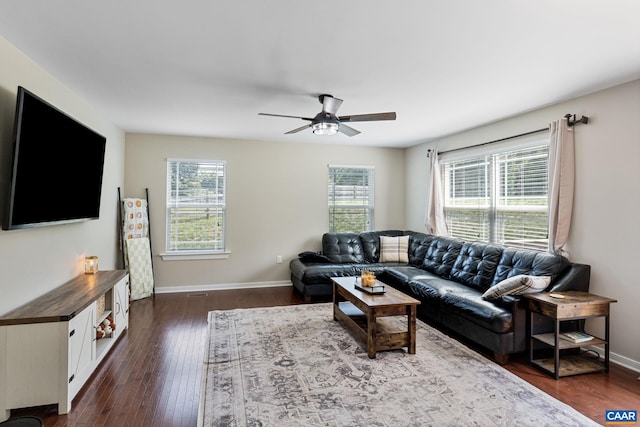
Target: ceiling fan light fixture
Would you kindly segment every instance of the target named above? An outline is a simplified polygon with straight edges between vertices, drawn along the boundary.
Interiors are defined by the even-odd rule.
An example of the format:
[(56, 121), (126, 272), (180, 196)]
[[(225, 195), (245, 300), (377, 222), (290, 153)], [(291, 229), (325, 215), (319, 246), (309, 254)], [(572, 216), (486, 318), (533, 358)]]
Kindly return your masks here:
[(311, 128), (313, 133), (317, 135), (334, 135), (339, 132), (349, 137), (360, 134), (361, 132), (341, 122), (360, 122), (390, 120), (396, 120), (396, 112), (362, 114), (345, 116), (337, 116), (336, 114), (343, 101), (330, 95), (323, 94), (318, 98), (323, 107), (321, 111), (312, 118), (307, 117), (265, 113), (257, 113), (261, 115), (299, 119), (312, 122), (309, 124), (284, 133), (287, 134), (293, 134)]
[(339, 123), (325, 122), (321, 122), (319, 123), (315, 123), (312, 125), (313, 133), (319, 135), (334, 135), (338, 133), (339, 127)]

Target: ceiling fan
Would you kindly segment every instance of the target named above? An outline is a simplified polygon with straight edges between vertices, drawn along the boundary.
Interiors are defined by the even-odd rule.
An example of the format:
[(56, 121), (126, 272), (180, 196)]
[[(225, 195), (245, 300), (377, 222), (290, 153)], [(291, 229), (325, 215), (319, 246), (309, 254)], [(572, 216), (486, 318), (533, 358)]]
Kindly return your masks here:
[(306, 125), (287, 132), (284, 134), (291, 134), (296, 133), (308, 128), (312, 128), (314, 134), (327, 135), (333, 135), (340, 132), (350, 137), (357, 135), (361, 132), (343, 123), (348, 122), (356, 122), (373, 121), (396, 120), (396, 113), (392, 112), (365, 114), (345, 116), (336, 116), (336, 114), (343, 101), (343, 100), (327, 94), (321, 94), (318, 98), (323, 107), (321, 112), (316, 115), (313, 118), (305, 117), (264, 113), (257, 113), (261, 115), (278, 117), (295, 118), (311, 122)]

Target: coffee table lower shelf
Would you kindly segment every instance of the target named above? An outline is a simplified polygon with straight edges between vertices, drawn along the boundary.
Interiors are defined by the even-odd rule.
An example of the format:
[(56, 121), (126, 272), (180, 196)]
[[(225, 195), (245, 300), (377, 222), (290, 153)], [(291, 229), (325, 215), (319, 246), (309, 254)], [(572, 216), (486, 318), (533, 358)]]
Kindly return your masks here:
[[(410, 334), (406, 329), (407, 320), (404, 320), (405, 330), (398, 331), (402, 327), (398, 318), (377, 318), (375, 324), (375, 335), (374, 344), (375, 352), (397, 349), (405, 347), (410, 348), (411, 340)], [(358, 342), (362, 344), (365, 349), (368, 349), (369, 341), (367, 318), (365, 314), (350, 302), (340, 302), (337, 310), (335, 310), (335, 317), (345, 326)], [(407, 309), (403, 308), (404, 312), (400, 312), (397, 314), (405, 314)]]
[[(558, 376), (561, 377), (577, 375), (588, 373), (607, 371), (603, 362), (581, 355), (568, 355), (562, 357), (559, 362), (559, 371)], [(530, 362), (541, 369), (553, 375), (554, 373), (554, 358), (535, 359)]]

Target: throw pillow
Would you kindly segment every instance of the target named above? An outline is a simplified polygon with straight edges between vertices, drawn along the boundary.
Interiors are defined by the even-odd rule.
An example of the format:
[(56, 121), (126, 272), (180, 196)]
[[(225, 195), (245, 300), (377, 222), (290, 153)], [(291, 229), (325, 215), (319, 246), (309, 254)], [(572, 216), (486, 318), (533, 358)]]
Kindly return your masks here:
[(491, 287), (482, 295), (482, 298), (486, 300), (495, 300), (507, 295), (519, 295), (527, 293), (533, 293), (542, 292), (549, 284), (552, 278), (548, 276), (537, 276), (517, 275), (506, 279)]
[(394, 237), (384, 236), (380, 236), (380, 253), (379, 262), (395, 262), (408, 263), (409, 261), (408, 255), (409, 241), (409, 235), (405, 236), (400, 236)]

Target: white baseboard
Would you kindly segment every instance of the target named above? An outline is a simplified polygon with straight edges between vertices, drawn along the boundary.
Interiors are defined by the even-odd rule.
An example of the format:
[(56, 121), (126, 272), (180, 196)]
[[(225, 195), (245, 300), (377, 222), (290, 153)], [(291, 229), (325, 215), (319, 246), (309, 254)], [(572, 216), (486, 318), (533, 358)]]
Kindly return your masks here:
[(620, 355), (615, 353), (610, 353), (610, 362), (622, 366), (635, 372), (640, 373), (640, 361), (634, 360), (625, 356)]
[[(635, 360), (619, 354), (610, 351), (610, 363), (615, 364), (633, 371), (640, 373), (640, 361)], [(585, 348), (595, 351), (600, 355), (600, 359), (604, 360), (604, 347), (596, 346), (590, 346)]]
[(215, 284), (165, 287), (156, 287), (154, 291), (158, 294), (171, 293), (196, 292), (226, 290), (250, 289), (257, 288), (264, 288), (288, 286), (292, 286), (290, 279), (285, 281), (250, 282), (244, 283)]

